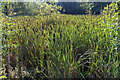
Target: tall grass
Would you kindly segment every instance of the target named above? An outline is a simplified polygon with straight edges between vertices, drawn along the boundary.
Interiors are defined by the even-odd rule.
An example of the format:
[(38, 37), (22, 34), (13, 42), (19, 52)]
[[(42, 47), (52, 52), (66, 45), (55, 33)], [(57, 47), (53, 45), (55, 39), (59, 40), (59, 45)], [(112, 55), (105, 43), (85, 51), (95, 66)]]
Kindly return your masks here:
[[(35, 16), (31, 17), (27, 16), (20, 16), (12, 18), (9, 18), (3, 19), (2, 24), (2, 33), (3, 31), (2, 44), (3, 48), (2, 55), (3, 53), (5, 59), (4, 64), (8, 64), (6, 66), (10, 77), (12, 78), (16, 77), (18, 78), (22, 78), (24, 73), (31, 78), (37, 78), (35, 79), (44, 78), (97, 78), (117, 78), (120, 76), (119, 73), (119, 57), (120, 49), (119, 51), (120, 39), (120, 33), (118, 25), (119, 24), (115, 25), (115, 24), (118, 20), (116, 19), (119, 13), (115, 12), (115, 11), (117, 7), (118, 6), (114, 3), (113, 3), (109, 6), (107, 6), (102, 15), (94, 16), (96, 15), (82, 15), (76, 16), (59, 14), (59, 15), (56, 14), (44, 16)], [(10, 66), (8, 63), (6, 52), (7, 54), (9, 51), (10, 61)]]

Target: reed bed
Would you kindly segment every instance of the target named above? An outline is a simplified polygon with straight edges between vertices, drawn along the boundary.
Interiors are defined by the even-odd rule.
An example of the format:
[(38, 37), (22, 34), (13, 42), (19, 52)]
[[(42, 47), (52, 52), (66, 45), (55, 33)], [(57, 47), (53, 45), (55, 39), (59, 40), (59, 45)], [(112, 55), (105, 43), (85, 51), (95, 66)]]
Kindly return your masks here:
[(48, 78), (102, 78), (119, 78), (120, 74), (119, 72), (120, 68), (119, 69), (120, 58), (119, 60), (120, 54), (120, 31), (118, 25), (118, 18), (117, 20), (118, 14), (119, 13), (114, 11), (118, 8), (117, 7), (114, 2), (109, 6), (107, 6), (101, 15), (77, 15), (75, 16), (71, 15), (57, 14), (53, 14), (45, 16), (19, 16), (11, 18), (6, 18), (2, 20), (2, 36), (3, 34), (2, 41), (2, 52), (4, 60), (3, 62), (5, 65), (7, 74), (6, 76), (10, 78), (23, 78), (26, 76), (33, 79)]

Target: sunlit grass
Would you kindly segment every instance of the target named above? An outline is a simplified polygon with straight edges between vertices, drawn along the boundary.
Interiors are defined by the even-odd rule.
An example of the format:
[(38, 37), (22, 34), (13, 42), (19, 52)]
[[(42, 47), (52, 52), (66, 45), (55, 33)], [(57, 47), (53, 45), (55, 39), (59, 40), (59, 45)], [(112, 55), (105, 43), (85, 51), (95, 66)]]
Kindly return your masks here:
[[(110, 77), (111, 78), (115, 78), (119, 77), (119, 56), (120, 51), (119, 49), (120, 41), (119, 43), (120, 37), (120, 30), (114, 24), (117, 22), (116, 17), (118, 16), (117, 12), (115, 15), (115, 11), (116, 6), (114, 6), (114, 2), (110, 7), (110, 11), (108, 7), (107, 7), (106, 11), (104, 11), (103, 15), (76, 15), (78, 16), (68, 15), (56, 14), (44, 16), (31, 16), (33, 17), (27, 16), (19, 16), (11, 18), (3, 19), (2, 27), (3, 37), (2, 46), (3, 44), (3, 50), (2, 52), (4, 56), (4, 58), (7, 58), (6, 53), (10, 51), (10, 64), (13, 68), (17, 67), (18, 71), (18, 76), (20, 76), (22, 71), (22, 69), (24, 69), (23, 71), (29, 72), (31, 78), (43, 78), (41, 77), (57, 78), (61, 77), (62, 78), (74, 78), (72, 77), (81, 78), (102, 78), (106, 78)], [(7, 64), (7, 61), (4, 62)], [(112, 11), (111, 9), (112, 6)], [(113, 17), (114, 14), (115, 16)]]

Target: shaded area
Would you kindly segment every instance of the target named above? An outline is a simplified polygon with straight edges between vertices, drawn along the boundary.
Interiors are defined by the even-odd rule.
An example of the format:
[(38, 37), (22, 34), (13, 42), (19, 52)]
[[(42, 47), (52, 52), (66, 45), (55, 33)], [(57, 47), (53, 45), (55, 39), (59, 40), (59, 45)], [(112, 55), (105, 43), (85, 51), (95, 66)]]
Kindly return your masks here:
[[(93, 15), (94, 14), (101, 14), (99, 13), (103, 11), (101, 10), (103, 10), (105, 6), (109, 5), (111, 2), (93, 2), (95, 3), (87, 2), (58, 2), (57, 6), (58, 5), (63, 7), (63, 8), (60, 12), (63, 14), (70, 14), (74, 15), (79, 14), (89, 14), (85, 12), (87, 12), (88, 9), (89, 11), (89, 8), (93, 6), (92, 11), (91, 9)], [(65, 9), (65, 12), (62, 10)]]
[[(45, 6), (49, 8), (49, 6), (51, 9), (51, 10), (53, 9), (59, 11), (60, 11), (61, 14), (69, 14), (76, 15), (83, 14), (87, 14), (90, 12), (88, 12), (90, 8), (92, 8), (91, 11), (92, 14), (100, 14), (104, 8), (106, 6), (110, 4), (112, 2), (93, 2), (95, 3), (87, 2), (57, 2), (59, 3), (55, 2), (57, 3), (53, 2), (55, 3), (51, 2), (47, 2), (46, 4), (42, 3), (38, 3), (32, 2), (34, 3), (24, 2), (17, 2), (13, 3), (11, 1), (8, 5), (8, 3), (1, 3), (4, 5), (3, 12), (4, 14), (5, 12), (5, 15), (11, 16), (26, 15), (30, 15), (28, 16), (35, 15), (40, 15), (42, 11), (43, 13), (45, 9)], [(58, 7), (60, 6), (63, 8), (61, 9), (57, 9), (57, 6)], [(50, 10), (50, 9), (46, 10), (48, 11), (45, 11), (45, 13)], [(50, 11), (51, 13), (53, 12), (51, 11)], [(42, 9), (41, 7), (42, 5)], [(54, 7), (55, 5), (56, 7)]]

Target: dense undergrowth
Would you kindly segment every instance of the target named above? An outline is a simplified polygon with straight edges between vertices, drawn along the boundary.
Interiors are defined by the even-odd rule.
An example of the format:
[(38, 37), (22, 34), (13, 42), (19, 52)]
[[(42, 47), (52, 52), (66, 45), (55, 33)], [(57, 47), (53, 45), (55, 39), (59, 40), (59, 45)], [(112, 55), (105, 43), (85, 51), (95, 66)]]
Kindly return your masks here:
[[(4, 64), (8, 64), (6, 66), (6, 72), (9, 73), (5, 76), (10, 76), (11, 78), (20, 77), (24, 77), (25, 75), (32, 79), (37, 78), (35, 79), (47, 77), (48, 78), (103, 78), (118, 78), (120, 73), (119, 74), (120, 67), (119, 69), (120, 45), (120, 31), (118, 25), (118, 13), (114, 11), (117, 7), (113, 2), (111, 5), (104, 10), (103, 14), (99, 15), (73, 15), (55, 14), (44, 16), (17, 16), (12, 18), (6, 18), (2, 20), (2, 32), (3, 37), (2, 40), (3, 50), (2, 52), (4, 60)], [(8, 56), (10, 56), (10, 67), (8, 60)]]

